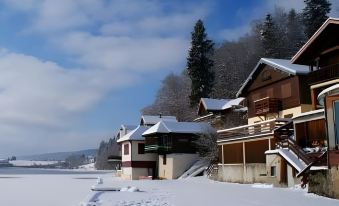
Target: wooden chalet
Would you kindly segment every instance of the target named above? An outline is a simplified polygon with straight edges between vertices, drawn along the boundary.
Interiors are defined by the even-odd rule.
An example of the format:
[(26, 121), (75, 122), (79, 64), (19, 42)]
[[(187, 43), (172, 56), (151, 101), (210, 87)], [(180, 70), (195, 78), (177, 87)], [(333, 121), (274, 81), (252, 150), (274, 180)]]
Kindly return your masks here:
[(303, 64), (309, 66), (310, 73), (308, 75), (306, 85), (310, 88), (311, 92), (312, 112), (303, 114), (303, 121), (295, 121), (294, 125), (295, 129), (295, 134), (298, 144), (308, 147), (321, 149), (326, 152), (317, 158), (300, 174), (309, 180), (309, 191), (319, 194), (331, 197), (339, 198), (339, 126), (339, 70), (339, 19), (329, 18), (305, 44), (292, 59), (292, 63)]
[(244, 104), (245, 103), (244, 98), (240, 97), (235, 99), (221, 99), (201, 98), (198, 107), (198, 113), (197, 111), (199, 117), (192, 121), (197, 122), (207, 122), (211, 124), (213, 128), (219, 129), (233, 127), (245, 124), (247, 120), (246, 118), (247, 108)]
[[(309, 71), (308, 66), (298, 65), (294, 65), (288, 60), (262, 58), (239, 90), (237, 96), (246, 98), (246, 102), (248, 109), (248, 124), (241, 126), (226, 129), (218, 130), (219, 137), (218, 141), (219, 151), (219, 163), (217, 175), (212, 175), (217, 179), (225, 181), (250, 183), (257, 182), (262, 182), (269, 183), (279, 186), (292, 185), (299, 181), (296, 177), (297, 173), (302, 171), (308, 164), (302, 160), (299, 161), (299, 156), (289, 151), (286, 147), (292, 147), (292, 144), (280, 144), (278, 149), (277, 144), (285, 138), (283, 135), (293, 135), (293, 126), (291, 118), (311, 109), (310, 92), (309, 88), (303, 85)], [(296, 151), (301, 148), (295, 148)]]
[(209, 132), (212, 128), (206, 123), (180, 122), (166, 121), (161, 121), (143, 133), (143, 135), (145, 138), (145, 153), (156, 154), (158, 157), (158, 177), (161, 179), (175, 179), (181, 176), (185, 171), (191, 167), (193, 163), (197, 161), (199, 156), (198, 156), (195, 144), (194, 142), (201, 134)]
[(255, 68), (240, 89), (237, 95), (247, 98), (248, 114), (248, 125), (220, 130), (218, 132), (220, 136), (218, 140), (219, 150), (219, 163), (215, 170), (211, 170), (211, 176), (219, 180), (237, 182), (259, 182), (272, 183), (278, 186), (292, 186), (296, 183), (302, 182), (302, 186), (308, 183), (308, 191), (331, 197), (339, 198), (339, 128), (339, 83), (339, 19), (329, 18), (291, 60), (268, 59), (264, 58), (260, 60)]

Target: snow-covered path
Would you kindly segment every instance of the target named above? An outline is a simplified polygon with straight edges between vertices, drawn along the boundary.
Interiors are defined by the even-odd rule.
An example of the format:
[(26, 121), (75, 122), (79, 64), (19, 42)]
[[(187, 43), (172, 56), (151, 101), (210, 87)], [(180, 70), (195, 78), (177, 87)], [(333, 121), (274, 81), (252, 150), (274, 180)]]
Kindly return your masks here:
[[(156, 205), (165, 206), (171, 205), (176, 206), (186, 206), (190, 205), (197, 206), (226, 205), (249, 206), (284, 206), (289, 205), (310, 206), (314, 205), (329, 206), (339, 205), (339, 200), (335, 200), (314, 195), (299, 189), (292, 189), (272, 188), (261, 185), (247, 185), (223, 183), (211, 181), (203, 177), (198, 177), (187, 180), (157, 181), (146, 180), (136, 181), (124, 181), (112, 178), (104, 180), (104, 186), (109, 187), (120, 187), (135, 186), (143, 192), (92, 192), (92, 195), (96, 194), (95, 200), (98, 202), (92, 205), (111, 206), (143, 205), (152, 206)], [(91, 196), (90, 194), (87, 199)]]

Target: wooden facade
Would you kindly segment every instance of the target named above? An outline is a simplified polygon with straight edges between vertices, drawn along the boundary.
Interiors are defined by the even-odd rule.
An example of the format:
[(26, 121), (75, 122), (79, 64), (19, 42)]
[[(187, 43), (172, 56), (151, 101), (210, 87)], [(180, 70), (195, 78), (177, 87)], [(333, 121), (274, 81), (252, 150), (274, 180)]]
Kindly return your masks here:
[[(246, 95), (247, 95), (248, 115), (249, 118), (257, 116), (266, 114), (265, 110), (274, 113), (278, 113), (279, 111), (299, 106), (302, 104), (311, 104), (310, 97), (310, 92), (309, 87), (302, 86), (303, 82), (305, 78), (302, 76), (291, 76), (286, 73), (277, 70), (267, 65), (265, 65), (260, 73), (258, 74), (253, 82), (247, 90)], [(258, 107), (259, 103), (263, 103), (265, 100), (271, 100), (270, 103), (272, 104), (260, 104), (267, 107)], [(271, 75), (272, 76), (269, 78), (265, 76)]]

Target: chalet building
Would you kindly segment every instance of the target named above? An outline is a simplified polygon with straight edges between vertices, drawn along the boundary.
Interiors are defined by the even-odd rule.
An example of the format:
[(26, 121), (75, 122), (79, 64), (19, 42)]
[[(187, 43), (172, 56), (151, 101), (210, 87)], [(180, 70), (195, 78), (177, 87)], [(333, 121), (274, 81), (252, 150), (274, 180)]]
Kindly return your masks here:
[[(121, 146), (121, 151), (122, 155), (121, 162), (121, 177), (125, 179), (130, 179), (153, 178), (157, 175), (157, 165), (158, 155), (150, 153), (145, 153), (145, 138), (141, 135), (158, 121), (164, 120), (172, 122), (176, 122), (176, 118), (172, 116), (155, 116), (143, 115), (140, 121), (140, 125), (134, 129), (130, 131), (128, 129), (129, 127), (125, 127), (127, 132), (126, 134), (120, 137), (117, 141)], [(123, 134), (125, 130), (121, 130), (121, 134)]]
[(207, 122), (211, 124), (213, 128), (219, 129), (233, 127), (245, 124), (247, 121), (246, 115), (247, 113), (247, 107), (243, 104), (245, 103), (244, 98), (240, 97), (235, 99), (221, 99), (201, 98), (201, 99), (198, 105), (198, 113), (197, 111), (199, 117), (194, 120), (194, 122)]
[(331, 197), (339, 198), (339, 128), (339, 114), (339, 19), (329, 18), (290, 61), (273, 59), (261, 59), (253, 71), (240, 89), (237, 95), (247, 98), (248, 114), (248, 125), (218, 131), (220, 136), (218, 140), (219, 150), (219, 164), (217, 168), (217, 174), (213, 177), (224, 181), (239, 182), (259, 182), (272, 183), (277, 186), (291, 186), (302, 181), (302, 185), (308, 184), (309, 192), (315, 193)]
[(192, 166), (192, 164), (198, 160), (198, 156), (195, 145), (194, 141), (202, 134), (208, 132), (212, 129), (207, 123), (179, 122), (170, 121), (164, 120), (166, 121), (161, 121), (143, 133), (143, 135), (145, 138), (145, 152), (148, 154), (157, 156), (158, 166), (158, 177), (161, 179), (175, 179), (179, 177), (188, 169)]
[(292, 63), (301, 64), (309, 66), (310, 73), (309, 73), (305, 84), (310, 88), (311, 92), (312, 111), (302, 115), (302, 120), (294, 121), (295, 139), (299, 145), (318, 148), (318, 154), (309, 166), (304, 169), (305, 170), (298, 175), (302, 176), (309, 181), (309, 192), (313, 192), (319, 194), (331, 197), (339, 198), (339, 120), (339, 37), (339, 19), (329, 18), (295, 55), (292, 59)]
[[(309, 88), (302, 83), (306, 81), (309, 70), (308, 66), (291, 64), (290, 60), (262, 58), (251, 73), (238, 92), (236, 96), (246, 98), (248, 110), (248, 124), (227, 129), (218, 130), (219, 138), (217, 141), (219, 149), (219, 162), (217, 175), (213, 174), (214, 178), (224, 181), (247, 183), (261, 182), (274, 184), (276, 186), (283, 186), (292, 185), (296, 182), (301, 181), (296, 178), (296, 174), (306, 167), (307, 163), (299, 160), (297, 156), (283, 145), (278, 150), (275, 145), (282, 139), (285, 132), (291, 132), (288, 127), (284, 129), (280, 128), (292, 122), (291, 118), (308, 111), (312, 109)], [(280, 133), (275, 132), (279, 128)]]

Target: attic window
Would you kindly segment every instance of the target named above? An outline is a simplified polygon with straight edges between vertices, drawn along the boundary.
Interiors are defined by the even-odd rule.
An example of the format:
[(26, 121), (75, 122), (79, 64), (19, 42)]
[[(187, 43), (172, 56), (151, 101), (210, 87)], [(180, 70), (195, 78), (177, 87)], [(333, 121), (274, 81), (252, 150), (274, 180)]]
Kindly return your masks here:
[(261, 80), (263, 81), (267, 81), (272, 79), (272, 77), (270, 71), (264, 71), (261, 75)]

